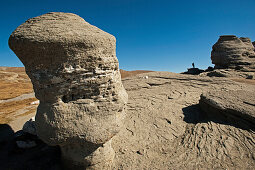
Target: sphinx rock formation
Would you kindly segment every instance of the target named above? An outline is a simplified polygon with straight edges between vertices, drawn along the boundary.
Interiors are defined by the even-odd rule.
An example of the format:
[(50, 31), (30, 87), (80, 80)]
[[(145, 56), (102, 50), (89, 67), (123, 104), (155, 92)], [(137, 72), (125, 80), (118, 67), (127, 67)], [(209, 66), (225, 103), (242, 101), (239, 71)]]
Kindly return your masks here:
[(233, 35), (222, 35), (218, 40), (213, 46), (212, 48), (211, 57), (212, 63), (216, 65), (215, 66), (216, 69), (221, 68), (225, 68), (240, 69), (243, 71), (255, 71), (255, 54), (254, 47), (249, 38), (245, 38), (243, 37), (239, 38)]
[(115, 37), (86, 22), (85, 20), (75, 14), (58, 12), (52, 12), (28, 20), (17, 28), (11, 35), (9, 39), (9, 46), (23, 63), (25, 67), (26, 71), (32, 82), (36, 97), (40, 100), (35, 119), (36, 129), (38, 136), (45, 142), (50, 145), (58, 145), (61, 147), (62, 157), (67, 164), (73, 168), (88, 168), (95, 169), (99, 167), (103, 169), (111, 168), (110, 167), (114, 157), (114, 151), (111, 145), (111, 140), (119, 131), (122, 125), (122, 121), (125, 115), (125, 107), (127, 100), (127, 94), (122, 84), (119, 69), (119, 65), (116, 56), (116, 41)]

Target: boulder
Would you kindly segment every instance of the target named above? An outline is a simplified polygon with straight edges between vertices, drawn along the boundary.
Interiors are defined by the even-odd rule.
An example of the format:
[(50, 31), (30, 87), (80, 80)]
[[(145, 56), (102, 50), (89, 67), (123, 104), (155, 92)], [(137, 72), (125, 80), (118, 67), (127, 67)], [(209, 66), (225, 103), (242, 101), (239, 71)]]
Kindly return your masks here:
[(189, 74), (194, 75), (198, 75), (203, 72), (204, 72), (204, 70), (197, 68), (190, 68), (186, 69), (189, 70), (183, 73), (184, 74)]
[(52, 170), (60, 170), (64, 168), (60, 166), (62, 165), (59, 163), (61, 162), (60, 158), (60, 150), (58, 146), (49, 146), (40, 140), (37, 136), (27, 133), (22, 130), (18, 131), (14, 134), (12, 139), (7, 143), (1, 143), (1, 154), (0, 158), (1, 164), (1, 169), (8, 170), (6, 169), (19, 170), (32, 169), (41, 170), (45, 170), (43, 169)]
[(36, 146), (36, 145), (35, 141), (32, 141), (29, 140), (25, 141), (16, 141), (17, 146), (22, 149), (26, 149), (31, 148)]
[(254, 47), (252, 44), (250, 39), (248, 38), (243, 37), (239, 38), (233, 35), (222, 35), (218, 40), (213, 46), (212, 48), (211, 57), (212, 63), (215, 64), (215, 68), (217, 69), (222, 68), (231, 68), (246, 71), (255, 71), (255, 56)]
[(36, 131), (35, 122), (35, 117), (32, 117), (31, 119), (26, 122), (23, 126), (22, 130), (27, 133), (34, 135), (37, 135)]
[(199, 103), (201, 108), (207, 116), (214, 119), (218, 121), (222, 121), (222, 122), (226, 121), (234, 124), (245, 129), (255, 129), (255, 102), (254, 95), (255, 97), (255, 92), (253, 92), (242, 90), (212, 90), (202, 94)]
[(12, 139), (14, 135), (14, 130), (7, 124), (0, 124), (0, 144), (10, 141)]
[(35, 119), (37, 135), (46, 143), (50, 145), (59, 145), (61, 149), (64, 162), (70, 162), (71, 167), (83, 168), (88, 165), (91, 168), (99, 166), (109, 168), (114, 157), (114, 152), (111, 146), (111, 140), (120, 130), (122, 126), (122, 121), (125, 115), (125, 106), (127, 102), (127, 94), (122, 84), (119, 70), (119, 66), (116, 54), (116, 41), (115, 37), (91, 25), (82, 18), (72, 13), (52, 12), (28, 20), (17, 28), (11, 35), (9, 39), (9, 46), (23, 63), (25, 67), (26, 71), (32, 82), (36, 97), (40, 100)]

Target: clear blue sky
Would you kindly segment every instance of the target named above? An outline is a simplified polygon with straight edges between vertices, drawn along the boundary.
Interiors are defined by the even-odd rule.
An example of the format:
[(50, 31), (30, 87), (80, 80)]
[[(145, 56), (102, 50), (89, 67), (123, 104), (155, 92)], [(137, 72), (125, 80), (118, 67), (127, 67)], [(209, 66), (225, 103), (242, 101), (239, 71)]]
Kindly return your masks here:
[(149, 70), (179, 72), (185, 71), (187, 67), (191, 67), (193, 61), (198, 68), (206, 68), (211, 65), (210, 54), (212, 45), (217, 41), (219, 35), (228, 34), (233, 34), (239, 36), (249, 37), (255, 42), (255, 0), (76, 0), (69, 1), (63, 0), (3, 0), (0, 4), (0, 17), (1, 21), (0, 32), (0, 66), (23, 66), (22, 64), (12, 51), (8, 48), (8, 39), (13, 30), (28, 19), (49, 12), (57, 11), (60, 12), (71, 12), (80, 15), (88, 22), (115, 36), (117, 40), (117, 54), (120, 64), (120, 68), (127, 70)]

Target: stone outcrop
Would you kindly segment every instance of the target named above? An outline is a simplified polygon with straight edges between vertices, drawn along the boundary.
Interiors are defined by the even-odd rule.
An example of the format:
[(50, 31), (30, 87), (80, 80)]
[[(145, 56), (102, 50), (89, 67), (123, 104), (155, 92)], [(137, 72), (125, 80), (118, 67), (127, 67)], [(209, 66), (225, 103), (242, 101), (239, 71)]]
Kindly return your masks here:
[(247, 72), (231, 69), (214, 69), (214, 70), (206, 72), (200, 74), (199, 76), (204, 77), (202, 76), (216, 77), (220, 77), (235, 78), (254, 79), (255, 75), (255, 72)]
[(71, 164), (76, 168), (85, 166), (93, 169), (99, 167), (106, 169), (110, 167), (114, 157), (114, 151), (111, 146), (111, 140), (120, 130), (122, 126), (122, 121), (125, 115), (125, 107), (127, 100), (127, 94), (122, 84), (119, 70), (119, 66), (115, 51), (116, 45), (115, 37), (86, 22), (83, 18), (70, 13), (52, 12), (28, 20), (17, 28), (11, 35), (9, 39), (9, 46), (23, 63), (25, 67), (26, 71), (32, 82), (36, 97), (40, 100), (35, 120), (37, 134), (43, 141), (50, 145), (59, 145), (61, 149), (63, 159)]
[[(207, 112), (200, 109), (199, 104), (200, 95), (206, 91), (217, 90), (229, 91), (228, 96), (233, 90), (244, 89), (250, 93), (254, 93), (254, 80), (238, 79), (238, 80), (221, 77), (195, 76), (166, 72), (151, 72), (147, 73), (128, 77), (121, 80), (129, 96), (129, 100), (126, 111), (127, 112), (124, 124), (124, 128), (113, 138), (112, 143), (115, 153), (114, 163), (112, 169), (116, 170), (143, 169), (249, 169), (254, 169), (255, 165), (255, 140), (255, 131), (251, 129), (247, 130), (225, 121), (223, 115), (216, 117), (216, 108), (211, 112)], [(1, 169), (25, 169), (60, 170), (64, 169), (60, 163), (60, 158), (58, 147), (42, 147), (39, 143), (34, 147), (23, 151), (9, 150), (10, 147), (1, 143), (1, 149), (6, 151), (0, 155)], [(5, 134), (0, 127), (0, 137)], [(11, 131), (11, 127), (7, 128), (6, 132)], [(213, 118), (204, 116), (207, 113)], [(233, 123), (238, 123), (241, 118)]]
[(189, 68), (187, 69), (188, 71), (182, 73), (185, 74), (198, 75), (203, 72), (204, 72), (204, 70), (197, 68)]
[(35, 122), (35, 118), (33, 117), (24, 124), (22, 129), (23, 131), (32, 135), (37, 135), (36, 131)]
[(248, 38), (244, 38), (244, 37), (239, 38), (233, 35), (222, 35), (218, 40), (213, 46), (212, 48), (211, 57), (212, 63), (215, 64), (215, 68), (217, 69), (222, 68), (231, 68), (240, 70), (245, 71), (255, 71), (255, 56), (254, 47), (251, 42), (252, 41)]
[(253, 92), (242, 90), (226, 90), (228, 91), (220, 90), (213, 90), (202, 94), (199, 103), (201, 108), (209, 117), (222, 121), (226, 121), (226, 122), (238, 124), (238, 126), (247, 129), (255, 129), (255, 112), (254, 114), (255, 106), (255, 98), (254, 100), (255, 93)]

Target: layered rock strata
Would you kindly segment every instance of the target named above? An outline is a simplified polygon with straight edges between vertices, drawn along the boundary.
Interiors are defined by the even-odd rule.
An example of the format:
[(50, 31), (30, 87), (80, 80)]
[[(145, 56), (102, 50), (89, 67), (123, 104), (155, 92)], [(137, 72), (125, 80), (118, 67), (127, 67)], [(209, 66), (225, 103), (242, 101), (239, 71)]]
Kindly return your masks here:
[(237, 125), (242, 128), (247, 129), (255, 129), (255, 112), (254, 114), (255, 106), (255, 98), (254, 100), (255, 93), (253, 92), (242, 90), (226, 90), (228, 91), (220, 90), (213, 90), (202, 94), (199, 103), (201, 108), (209, 117), (214, 119), (214, 118), (221, 121), (225, 121)]
[(100, 167), (106, 169), (110, 167), (114, 157), (114, 151), (111, 146), (111, 140), (120, 130), (125, 113), (125, 107), (127, 100), (127, 94), (121, 82), (118, 61), (116, 57), (116, 41), (115, 37), (86, 22), (85, 20), (78, 16), (70, 13), (52, 12), (28, 20), (17, 28), (11, 35), (9, 39), (9, 46), (23, 63), (32, 82), (36, 97), (40, 100), (36, 116), (36, 130), (39, 137), (45, 142), (50, 145), (60, 145), (64, 162), (70, 162), (70, 166), (83, 168), (85, 167), (94, 169)]
[(233, 35), (222, 35), (218, 40), (213, 46), (212, 48), (211, 57), (212, 63), (215, 64), (215, 68), (231, 68), (240, 70), (245, 71), (255, 71), (255, 56), (254, 47), (249, 38), (245, 38), (243, 37), (239, 38)]

